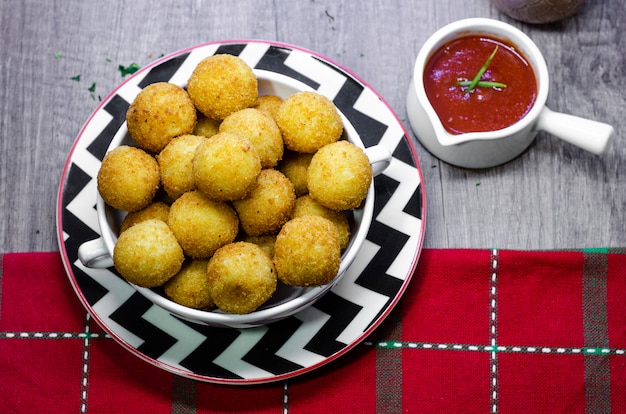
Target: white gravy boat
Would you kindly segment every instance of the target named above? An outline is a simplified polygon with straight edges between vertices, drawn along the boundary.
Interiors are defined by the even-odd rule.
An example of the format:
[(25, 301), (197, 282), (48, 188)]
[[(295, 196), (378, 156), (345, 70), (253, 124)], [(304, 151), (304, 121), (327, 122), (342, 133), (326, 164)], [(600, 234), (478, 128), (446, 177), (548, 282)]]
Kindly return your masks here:
[[(546, 107), (549, 85), (549, 76), (547, 66), (542, 53), (530, 38), (518, 29), (506, 23), (486, 18), (471, 18), (457, 21), (443, 27), (433, 34), (424, 44), (418, 54), (414, 68), (413, 76), (407, 96), (407, 113), (412, 128), (417, 138), (425, 148), (438, 158), (451, 164), (468, 168), (487, 168), (508, 162), (522, 153), (532, 142), (539, 131), (544, 131), (595, 154), (602, 155), (610, 147), (615, 135), (613, 127), (607, 124), (571, 115), (554, 112)], [(435, 51), (445, 44), (457, 38), (469, 35), (484, 35), (512, 43), (527, 60), (534, 70), (537, 81), (537, 93), (535, 102), (530, 111), (519, 121), (505, 128), (493, 131), (456, 134), (448, 133), (428, 99), (423, 85), (424, 69), (429, 59)]]

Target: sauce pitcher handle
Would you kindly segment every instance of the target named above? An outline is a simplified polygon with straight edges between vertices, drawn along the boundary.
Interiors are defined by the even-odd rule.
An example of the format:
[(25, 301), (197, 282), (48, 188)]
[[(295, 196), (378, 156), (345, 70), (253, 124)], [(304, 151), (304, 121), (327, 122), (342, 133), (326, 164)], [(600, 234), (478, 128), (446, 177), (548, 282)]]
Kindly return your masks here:
[(547, 132), (579, 147), (598, 155), (602, 155), (608, 150), (615, 136), (614, 128), (610, 125), (603, 123), (567, 114), (552, 111), (545, 107), (539, 117), (537, 128)]

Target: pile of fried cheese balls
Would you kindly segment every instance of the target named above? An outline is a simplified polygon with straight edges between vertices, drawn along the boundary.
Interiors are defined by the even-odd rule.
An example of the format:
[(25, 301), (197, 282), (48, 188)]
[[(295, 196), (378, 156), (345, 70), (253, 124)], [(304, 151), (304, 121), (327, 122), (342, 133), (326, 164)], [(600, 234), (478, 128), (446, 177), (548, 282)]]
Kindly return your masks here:
[(317, 286), (329, 283), (337, 275), (343, 251), (351, 238), (347, 212), (361, 206), (372, 180), (372, 168), (363, 150), (342, 138), (343, 126), (338, 110), (329, 99), (315, 92), (298, 92), (284, 99), (274, 95), (259, 96), (257, 76), (241, 58), (224, 53), (204, 58), (194, 69), (185, 88), (166, 82), (151, 83), (137, 95), (126, 113), (128, 131), (135, 145), (122, 145), (106, 153), (97, 176), (98, 192), (109, 206), (126, 212), (113, 253), (114, 266), (119, 274), (132, 284), (149, 288), (161, 286), (170, 299), (184, 306), (205, 310), (218, 309), (231, 314), (247, 314), (257, 309), (273, 295), (279, 283), (298, 286)]

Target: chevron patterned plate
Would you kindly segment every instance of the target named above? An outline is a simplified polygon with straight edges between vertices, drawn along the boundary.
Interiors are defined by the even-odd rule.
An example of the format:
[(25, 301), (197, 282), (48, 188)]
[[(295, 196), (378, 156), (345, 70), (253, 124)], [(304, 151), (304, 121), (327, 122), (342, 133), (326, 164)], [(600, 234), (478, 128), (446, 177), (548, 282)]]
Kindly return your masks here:
[[(58, 196), (57, 219), (59, 245), (70, 283), (92, 318), (121, 345), (140, 358), (163, 369), (192, 379), (223, 384), (255, 384), (282, 380), (309, 372), (345, 354), (375, 329), (396, 305), (411, 279), (421, 251), (424, 234), (425, 202), (421, 171), (414, 148), (403, 126), (389, 107), (368, 85), (344, 68), (322, 56), (290, 45), (261, 41), (238, 41), (205, 44), (180, 51), (158, 60), (134, 74), (103, 100), (79, 133), (65, 165)], [(97, 171), (111, 141), (123, 130), (126, 110), (141, 88), (158, 81), (167, 81), (184, 86), (193, 69), (202, 58), (218, 53), (238, 55), (254, 69), (277, 72), (295, 78), (330, 98), (353, 125), (366, 147), (380, 143), (386, 145), (394, 155), (391, 165), (375, 179), (375, 207), (373, 223), (361, 251), (343, 279), (313, 306), (279, 322), (251, 329), (233, 329), (209, 327), (180, 319), (148, 301), (113, 270), (85, 268), (77, 258), (78, 247), (86, 241), (97, 238), (100, 232), (96, 212), (96, 181)]]

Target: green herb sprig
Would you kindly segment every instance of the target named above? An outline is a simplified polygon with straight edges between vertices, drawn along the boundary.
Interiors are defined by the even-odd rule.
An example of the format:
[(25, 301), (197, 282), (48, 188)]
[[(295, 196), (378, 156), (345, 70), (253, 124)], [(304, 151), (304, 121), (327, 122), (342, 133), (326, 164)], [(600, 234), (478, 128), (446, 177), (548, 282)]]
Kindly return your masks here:
[(460, 80), (456, 82), (460, 86), (466, 86), (467, 88), (465, 92), (468, 94), (472, 92), (476, 87), (501, 88), (506, 88), (506, 84), (498, 82), (486, 81), (481, 81), (480, 79), (484, 74), (491, 63), (496, 54), (498, 50), (498, 46), (497, 44), (494, 50), (480, 69), (472, 81), (466, 80)]
[[(507, 85), (503, 83), (490, 81), (480, 81), (474, 86), (476, 87), (497, 88), (506, 88)], [(456, 83), (460, 86), (465, 86), (469, 87), (471, 85), (472, 81), (466, 80), (468, 81), (459, 81)]]

